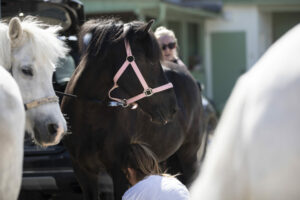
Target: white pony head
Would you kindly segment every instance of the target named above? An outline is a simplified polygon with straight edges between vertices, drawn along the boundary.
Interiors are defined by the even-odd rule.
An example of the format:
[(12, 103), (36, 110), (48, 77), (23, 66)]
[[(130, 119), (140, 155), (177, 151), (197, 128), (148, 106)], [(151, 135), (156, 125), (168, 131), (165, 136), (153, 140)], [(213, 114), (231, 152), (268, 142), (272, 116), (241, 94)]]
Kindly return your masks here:
[(27, 17), (21, 22), (19, 18), (15, 17), (10, 20), (8, 25), (0, 22), (0, 64), (4, 66), (12, 75), (15, 79), (20, 89), (22, 97), (26, 110), (26, 131), (31, 134), (37, 144), (44, 146), (56, 145), (61, 139), (66, 130), (66, 122), (61, 112), (57, 98), (52, 85), (52, 78), (56, 63), (59, 57), (64, 57), (68, 50), (62, 41), (57, 38), (57, 33), (61, 28), (57, 26), (49, 26), (41, 23), (31, 17)]

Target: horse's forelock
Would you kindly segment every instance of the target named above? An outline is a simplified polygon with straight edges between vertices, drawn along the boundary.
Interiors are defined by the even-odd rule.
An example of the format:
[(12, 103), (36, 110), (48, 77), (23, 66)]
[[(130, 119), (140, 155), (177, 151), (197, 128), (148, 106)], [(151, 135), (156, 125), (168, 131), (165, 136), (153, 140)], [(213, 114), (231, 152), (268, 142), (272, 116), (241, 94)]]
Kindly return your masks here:
[(26, 32), (32, 44), (32, 48), (35, 53), (37, 58), (40, 58), (48, 60), (53, 63), (55, 64), (60, 57), (64, 57), (68, 51), (68, 49), (65, 45), (64, 42), (59, 39), (58, 38), (58, 31), (62, 28), (58, 26), (50, 26), (42, 23), (33, 18), (29, 17), (31, 18), (25, 18), (22, 22), (21, 21), (23, 30)]
[[(121, 20), (110, 18), (112, 19), (93, 19), (86, 22), (82, 27), (79, 36), (79, 43), (80, 49), (82, 54), (92, 55), (96, 56), (101, 54), (101, 58), (104, 58), (106, 54), (106, 47), (112, 43), (117, 42), (127, 37), (130, 41), (133, 37), (137, 37), (141, 31), (141, 27), (145, 26), (145, 23), (140, 21), (135, 21), (124, 24)], [(141, 40), (141, 45), (145, 46), (145, 50), (146, 56), (154, 60), (161, 60), (162, 59), (160, 48), (156, 39), (151, 30), (147, 33), (145, 33), (145, 40)], [(89, 41), (85, 40), (88, 34), (90, 34)]]
[[(80, 37), (79, 44), (81, 52), (94, 55), (98, 55), (101, 54), (103, 58), (105, 54), (104, 48), (108, 45), (114, 42), (118, 39), (119, 39), (120, 35), (122, 32), (123, 23), (117, 19), (112, 18), (108, 19), (93, 19), (86, 22), (82, 27), (80, 33)], [(91, 34), (91, 38), (89, 40), (87, 44), (84, 37), (88, 34)]]

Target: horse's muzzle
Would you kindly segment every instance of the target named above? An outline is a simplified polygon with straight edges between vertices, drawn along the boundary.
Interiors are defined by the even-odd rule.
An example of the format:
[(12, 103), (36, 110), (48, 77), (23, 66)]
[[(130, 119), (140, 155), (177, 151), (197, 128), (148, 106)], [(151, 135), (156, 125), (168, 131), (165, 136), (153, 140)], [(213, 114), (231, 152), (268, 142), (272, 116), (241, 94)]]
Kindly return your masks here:
[(49, 146), (55, 145), (59, 143), (63, 136), (65, 131), (64, 127), (58, 123), (48, 123), (46, 124), (36, 124), (34, 127), (34, 138), (37, 144), (44, 147)]

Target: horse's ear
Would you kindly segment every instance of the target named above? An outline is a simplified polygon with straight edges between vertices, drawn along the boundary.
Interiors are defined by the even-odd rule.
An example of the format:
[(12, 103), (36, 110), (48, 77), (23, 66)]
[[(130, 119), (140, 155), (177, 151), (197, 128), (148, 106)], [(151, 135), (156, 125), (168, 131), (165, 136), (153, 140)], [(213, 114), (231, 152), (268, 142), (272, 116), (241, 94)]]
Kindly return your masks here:
[(144, 32), (149, 32), (149, 31), (151, 27), (154, 22), (154, 19), (151, 19), (146, 25), (144, 29)]
[(23, 32), (23, 29), (22, 28), (20, 19), (17, 17), (15, 17), (11, 19), (9, 23), (9, 37), (11, 41), (14, 45), (17, 45), (21, 40)]
[(147, 32), (149, 32), (151, 27), (154, 22), (153, 18), (152, 20), (151, 20), (146, 24), (139, 28), (139, 31), (141, 35), (139, 36), (144, 37), (149, 33)]

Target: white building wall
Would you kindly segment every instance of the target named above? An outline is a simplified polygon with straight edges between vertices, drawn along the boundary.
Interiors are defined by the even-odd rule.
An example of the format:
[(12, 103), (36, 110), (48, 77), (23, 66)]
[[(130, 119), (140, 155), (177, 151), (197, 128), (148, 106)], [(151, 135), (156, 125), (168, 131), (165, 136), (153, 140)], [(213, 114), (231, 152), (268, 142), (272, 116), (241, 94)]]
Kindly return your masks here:
[(259, 23), (258, 48), (258, 58), (262, 56), (265, 52), (271, 45), (273, 36), (272, 35), (272, 16), (271, 12), (267, 12), (261, 11), (257, 14), (259, 14)]
[(213, 98), (212, 61), (211, 48), (211, 33), (220, 32), (227, 32), (244, 31), (246, 34), (246, 65), (247, 69), (251, 68), (271, 43), (271, 14), (265, 13), (260, 13), (256, 5), (234, 5), (226, 4), (223, 8), (223, 12), (222, 17), (218, 18), (210, 19), (206, 20), (205, 25), (205, 47), (206, 51), (205, 60), (207, 83), (207, 95), (211, 98)]

